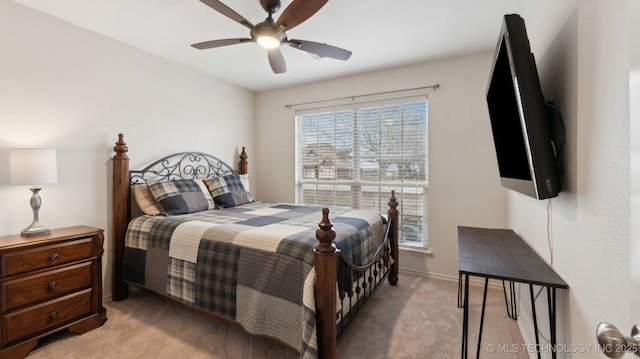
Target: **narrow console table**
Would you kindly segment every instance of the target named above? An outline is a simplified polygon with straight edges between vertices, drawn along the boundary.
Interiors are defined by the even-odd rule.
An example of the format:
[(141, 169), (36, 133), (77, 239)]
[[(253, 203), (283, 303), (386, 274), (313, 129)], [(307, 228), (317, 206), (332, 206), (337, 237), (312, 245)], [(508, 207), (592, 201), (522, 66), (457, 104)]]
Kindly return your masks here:
[[(512, 230), (500, 229), (490, 229), (458, 226), (458, 230), (460, 286), (464, 281), (463, 308), (462, 358), (466, 359), (468, 355), (468, 329), (469, 315), (468, 310), (469, 276), (476, 276), (485, 278), (483, 300), (476, 357), (480, 355), (481, 342), (488, 283), (490, 278), (517, 283), (529, 284), (536, 342), (536, 348), (540, 348), (533, 285), (546, 287), (549, 312), (550, 336), (552, 352), (552, 358), (556, 358), (555, 347), (556, 349), (556, 288), (568, 289), (568, 286), (556, 272)], [(538, 350), (538, 358), (542, 357)]]

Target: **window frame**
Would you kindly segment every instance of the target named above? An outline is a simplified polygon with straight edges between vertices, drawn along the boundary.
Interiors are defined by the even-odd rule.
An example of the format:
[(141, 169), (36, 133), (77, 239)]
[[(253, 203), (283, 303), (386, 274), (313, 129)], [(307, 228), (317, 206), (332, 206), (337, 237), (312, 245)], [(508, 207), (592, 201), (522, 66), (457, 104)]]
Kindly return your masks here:
[[(421, 241), (400, 241), (400, 245), (407, 248), (422, 249), (428, 249), (428, 220), (429, 174), (428, 167), (429, 159), (428, 148), (429, 118), (428, 114), (429, 100), (426, 92), (406, 91), (401, 93), (395, 92), (391, 95), (361, 96), (357, 98), (323, 101), (323, 106), (319, 106), (295, 109), (294, 117), (295, 129), (295, 203), (301, 203), (301, 193), (303, 185), (310, 184), (319, 187), (323, 185), (332, 186), (348, 186), (351, 194), (348, 206), (356, 208), (362, 203), (362, 187), (373, 187), (394, 189), (400, 205), (399, 209), (401, 218), (403, 218), (403, 202), (402, 198), (407, 191), (414, 189), (421, 193), (422, 221), (421, 225), (422, 229)], [(353, 178), (349, 180), (338, 180), (334, 167), (333, 180), (325, 182), (319, 178), (323, 170), (316, 167), (313, 179), (304, 178), (305, 173), (311, 174), (310, 169), (305, 168), (302, 157), (300, 126), (299, 116), (350, 109), (355, 111), (359, 108), (377, 106), (407, 104), (417, 101), (424, 101), (424, 167), (425, 176), (424, 181), (409, 183), (402, 180), (396, 181), (373, 181), (363, 180), (360, 174), (362, 168), (359, 162), (360, 157), (357, 152), (361, 146), (357, 146), (358, 140), (353, 141), (353, 162), (351, 169)], [(377, 196), (381, 197), (387, 192), (386, 198), (379, 198), (380, 202), (384, 201), (385, 206), (381, 206), (381, 210), (386, 207), (390, 191), (386, 192), (379, 190)], [(353, 123), (353, 138), (359, 135), (358, 131), (359, 127), (357, 118)]]

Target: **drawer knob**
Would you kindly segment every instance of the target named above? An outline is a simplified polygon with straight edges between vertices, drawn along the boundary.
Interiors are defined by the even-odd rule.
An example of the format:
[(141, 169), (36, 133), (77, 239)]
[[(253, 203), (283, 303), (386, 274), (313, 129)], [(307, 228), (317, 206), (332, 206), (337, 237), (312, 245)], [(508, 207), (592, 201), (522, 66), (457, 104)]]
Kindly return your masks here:
[(51, 282), (48, 284), (48, 288), (51, 290), (55, 289), (57, 285), (57, 283), (55, 282)]
[(56, 311), (54, 311), (50, 313), (49, 316), (50, 320), (52, 321), (56, 319), (58, 314)]
[(51, 253), (49, 257), (49, 260), (52, 261), (56, 260), (57, 259), (59, 255), (56, 253)]

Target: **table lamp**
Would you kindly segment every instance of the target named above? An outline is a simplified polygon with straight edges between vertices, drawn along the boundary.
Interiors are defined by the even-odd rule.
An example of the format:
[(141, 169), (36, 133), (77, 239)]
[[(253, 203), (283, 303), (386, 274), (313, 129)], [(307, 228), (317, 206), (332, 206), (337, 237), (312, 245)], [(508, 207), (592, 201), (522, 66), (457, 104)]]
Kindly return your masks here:
[(45, 184), (57, 183), (57, 170), (56, 149), (49, 149), (23, 148), (25, 149), (10, 149), (9, 158), (11, 183), (21, 185), (31, 185), (32, 196), (30, 202), (33, 212), (33, 221), (31, 225), (24, 229), (21, 233), (22, 236), (30, 236), (40, 234), (47, 234), (51, 232), (50, 229), (39, 223), (39, 211), (42, 202), (39, 193), (42, 188), (40, 185)]

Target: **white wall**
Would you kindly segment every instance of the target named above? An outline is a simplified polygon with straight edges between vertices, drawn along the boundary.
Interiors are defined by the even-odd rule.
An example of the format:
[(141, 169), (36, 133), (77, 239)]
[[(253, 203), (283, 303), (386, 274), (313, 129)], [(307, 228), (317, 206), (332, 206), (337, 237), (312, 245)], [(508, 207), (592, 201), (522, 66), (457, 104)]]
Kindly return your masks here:
[[(632, 282), (632, 288), (640, 288), (640, 67), (636, 67), (630, 74), (630, 97), (631, 105), (630, 109), (631, 129), (631, 187), (631, 210), (630, 214), (631, 222), (631, 253), (630, 258)], [(633, 324), (640, 324), (640, 291), (636, 290), (632, 290), (632, 312)]]
[[(573, 344), (596, 345), (595, 330), (599, 322), (609, 321), (615, 324), (626, 334), (630, 325), (630, 254), (629, 109), (629, 74), (628, 1), (580, 1), (576, 11), (552, 42), (533, 49), (539, 56), (538, 66), (546, 98), (555, 101), (563, 113), (567, 130), (567, 143), (563, 157), (566, 167), (563, 192), (556, 198), (550, 200), (550, 229), (547, 235), (547, 201), (537, 201), (511, 192), (508, 197), (509, 226), (521, 235), (549, 263), (553, 252), (553, 266), (570, 287), (568, 291), (559, 291), (558, 316), (558, 338), (560, 343)], [(526, 341), (535, 342), (528, 298), (523, 295), (521, 299), (519, 325)], [(540, 296), (537, 301), (542, 334), (548, 338), (547, 321), (542, 313), (546, 313), (546, 296)], [(564, 357), (601, 357), (593, 346), (587, 353), (566, 353)], [(528, 288), (521, 288), (524, 295), (528, 293)]]
[[(630, 134), (631, 190), (631, 264), (632, 288), (640, 288), (640, 44), (636, 41), (640, 36), (640, 22), (634, 21), (630, 23), (630, 47), (631, 57), (630, 90), (629, 96), (630, 102)], [(633, 324), (640, 324), (640, 291), (636, 290), (632, 290), (632, 309), (631, 313), (633, 320)], [(630, 19), (636, 19), (640, 17), (640, 1), (630, 1)]]
[(294, 170), (294, 111), (285, 108), (285, 104), (292, 104), (440, 84), (440, 89), (428, 91), (429, 159), (429, 246), (434, 255), (428, 258), (407, 254), (400, 258), (401, 268), (457, 279), (457, 225), (504, 228), (506, 191), (500, 186), (484, 94), (493, 55), (493, 51), (469, 56), (374, 72), (290, 88), (262, 92), (257, 95), (257, 151), (253, 151), (259, 177), (257, 183), (260, 199), (268, 201), (295, 201)]
[[(112, 149), (119, 132), (123, 132), (129, 147), (132, 168), (172, 152), (190, 149), (214, 153), (235, 166), (241, 146), (254, 147), (255, 94), (209, 77), (9, 1), (0, 1), (0, 196), (0, 235), (17, 233), (32, 222), (28, 186), (9, 185), (8, 149), (16, 147), (50, 147), (58, 150), (58, 183), (44, 186), (41, 195), (43, 203), (40, 213), (40, 222), (52, 228), (82, 224), (90, 225), (106, 229), (106, 238), (110, 239), (111, 216), (110, 212), (111, 188), (110, 172)], [(104, 294), (111, 294), (111, 248), (106, 240), (103, 262)]]

